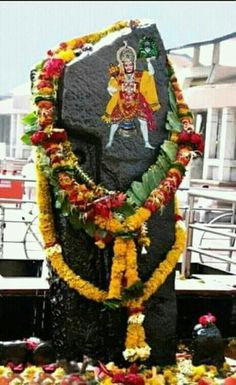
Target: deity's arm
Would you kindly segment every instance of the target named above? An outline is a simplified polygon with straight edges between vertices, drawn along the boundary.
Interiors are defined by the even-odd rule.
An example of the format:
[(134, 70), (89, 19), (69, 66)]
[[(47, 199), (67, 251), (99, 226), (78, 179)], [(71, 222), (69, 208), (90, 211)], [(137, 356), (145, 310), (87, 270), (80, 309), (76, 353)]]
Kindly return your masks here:
[(149, 74), (152, 76), (155, 74), (154, 68), (151, 62), (151, 58), (147, 58), (147, 65)]
[(116, 92), (118, 91), (118, 85), (117, 80), (113, 77), (111, 77), (109, 81), (107, 89), (109, 93), (111, 96)]
[(111, 77), (109, 83), (108, 82), (108, 87), (107, 89), (111, 97), (108, 103), (107, 104), (105, 113), (102, 117), (102, 120), (106, 122), (107, 123), (111, 123), (111, 116), (114, 109), (118, 103), (119, 99), (119, 88), (117, 80), (113, 77)]
[(154, 77), (153, 75), (150, 75), (149, 71), (144, 71), (142, 77), (140, 84), (140, 91), (144, 96), (149, 105), (152, 109), (153, 111), (157, 111), (161, 108), (160, 104), (157, 90)]

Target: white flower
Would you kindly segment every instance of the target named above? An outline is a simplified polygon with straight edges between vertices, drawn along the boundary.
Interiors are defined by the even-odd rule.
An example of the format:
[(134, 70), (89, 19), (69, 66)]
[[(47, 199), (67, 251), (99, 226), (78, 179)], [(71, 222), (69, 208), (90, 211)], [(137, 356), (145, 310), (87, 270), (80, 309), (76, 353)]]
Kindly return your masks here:
[(179, 360), (177, 367), (178, 365), (178, 368), (182, 374), (187, 375), (191, 375), (193, 371), (192, 361), (189, 359), (185, 359), (180, 361)]
[(151, 348), (150, 347), (147, 343), (144, 347), (138, 348), (130, 348), (126, 349), (123, 353), (125, 360), (129, 360), (135, 358), (145, 359), (149, 357), (150, 355)]
[(61, 253), (62, 251), (62, 249), (60, 245), (59, 244), (55, 244), (54, 246), (49, 247), (46, 249), (47, 255), (49, 258), (55, 254), (56, 253)]
[(189, 385), (189, 378), (185, 377), (183, 374), (179, 373), (176, 374), (177, 381), (177, 385)]
[(124, 352), (123, 350), (123, 355), (125, 360), (128, 360), (136, 355), (136, 349), (132, 348), (128, 348), (127, 350), (126, 348)]
[(179, 228), (183, 230), (186, 230), (186, 226), (184, 221), (182, 220), (178, 220), (176, 223), (176, 228), (178, 229)]
[(137, 313), (132, 315), (128, 318), (128, 323), (131, 324), (142, 324), (144, 320), (145, 316), (145, 315), (141, 313)]
[(151, 349), (149, 345), (147, 343), (145, 347), (138, 348), (136, 349), (137, 355), (138, 355), (140, 359), (145, 359), (149, 357), (150, 355)]

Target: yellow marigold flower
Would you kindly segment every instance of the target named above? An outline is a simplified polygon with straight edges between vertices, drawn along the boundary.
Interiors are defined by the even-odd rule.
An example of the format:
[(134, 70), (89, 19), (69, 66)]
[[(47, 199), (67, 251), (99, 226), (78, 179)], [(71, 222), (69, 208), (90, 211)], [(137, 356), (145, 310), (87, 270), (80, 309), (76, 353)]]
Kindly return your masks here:
[(111, 117), (107, 115), (103, 115), (101, 119), (106, 123), (109, 123), (107, 124), (111, 123)]
[(13, 374), (12, 370), (8, 367), (4, 366), (0, 366), (0, 377), (9, 377)]
[(99, 383), (102, 385), (112, 385), (112, 378), (110, 377), (106, 377)]
[(45, 88), (40, 88), (42, 89), (38, 90), (38, 94), (43, 95), (52, 95), (54, 93), (53, 88), (47, 87), (43, 87)]
[(13, 378), (9, 383), (9, 385), (22, 385), (22, 379), (21, 379), (17, 377), (15, 378)]
[(154, 377), (145, 379), (145, 384), (148, 385), (165, 385), (166, 383), (163, 375), (159, 374), (155, 376)]
[(139, 245), (149, 247), (151, 242), (150, 238), (145, 236), (143, 238), (142, 236), (138, 238), (138, 243)]
[(52, 376), (57, 379), (62, 379), (65, 375), (65, 370), (63, 368), (59, 367), (52, 373)]
[(173, 132), (171, 135), (171, 136), (170, 140), (174, 142), (177, 142), (179, 137), (179, 134), (177, 132)]
[(40, 367), (35, 366), (31, 366), (27, 368), (26, 368), (21, 375), (23, 378), (29, 381), (30, 381), (34, 380), (36, 376), (37, 376), (41, 373), (43, 373), (43, 369)]
[(204, 365), (200, 365), (196, 367), (194, 365), (193, 367), (193, 380), (196, 381), (200, 379), (205, 373), (206, 375), (206, 366)]
[(76, 39), (72, 39), (68, 41), (67, 42), (67, 46), (68, 48), (73, 50), (74, 49), (76, 48), (76, 44), (77, 40)]
[(178, 114), (184, 115), (188, 113), (189, 109), (187, 108), (179, 108), (178, 112), (180, 113)]
[(100, 228), (105, 229), (107, 224), (107, 219), (100, 216), (95, 216), (94, 223), (100, 227)]
[(127, 218), (124, 224), (126, 226), (128, 230), (133, 231), (140, 228), (149, 218), (151, 216), (151, 212), (147, 209), (142, 207), (140, 208), (139, 208), (135, 214)]
[(65, 49), (67, 50), (62, 50), (54, 56), (57, 58), (64, 60), (66, 63), (69, 62), (75, 58), (75, 55), (72, 49)]

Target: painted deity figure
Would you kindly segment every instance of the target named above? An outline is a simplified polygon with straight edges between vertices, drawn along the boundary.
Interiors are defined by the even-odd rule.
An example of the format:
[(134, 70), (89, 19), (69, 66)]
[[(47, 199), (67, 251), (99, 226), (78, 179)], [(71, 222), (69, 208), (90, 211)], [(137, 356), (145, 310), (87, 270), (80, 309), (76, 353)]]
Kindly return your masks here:
[(155, 149), (149, 142), (148, 132), (156, 129), (153, 113), (160, 109), (160, 104), (154, 78), (154, 69), (151, 62), (151, 58), (147, 58), (147, 64), (148, 70), (140, 71), (136, 70), (136, 52), (132, 47), (128, 46), (126, 40), (123, 45), (117, 52), (117, 59), (119, 66), (111, 65), (109, 71), (111, 76), (108, 86), (108, 91), (111, 97), (106, 107), (106, 111), (102, 118), (107, 123), (111, 123), (109, 138), (106, 148), (111, 148), (115, 134), (120, 127), (131, 127), (136, 118), (140, 124), (140, 128), (146, 148)]

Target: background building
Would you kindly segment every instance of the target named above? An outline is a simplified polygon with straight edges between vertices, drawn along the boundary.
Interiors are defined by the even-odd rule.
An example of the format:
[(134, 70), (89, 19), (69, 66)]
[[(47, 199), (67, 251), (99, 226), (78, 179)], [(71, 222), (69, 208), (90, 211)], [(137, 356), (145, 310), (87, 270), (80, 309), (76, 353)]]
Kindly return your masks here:
[(30, 112), (30, 84), (26, 83), (14, 89), (11, 96), (2, 97), (0, 101), (0, 170), (17, 171), (21, 171), (22, 166), (23, 166), (31, 153), (31, 148), (28, 146), (23, 144), (21, 138), (24, 132), (24, 127), (21, 119)]
[(195, 115), (195, 125), (196, 131), (201, 132), (205, 138), (205, 146), (204, 157), (194, 162), (191, 174), (191, 178), (197, 178), (207, 180), (216, 180), (220, 182), (236, 182), (236, 57), (234, 53), (236, 49), (236, 32), (225, 36), (208, 41), (198, 42), (175, 48), (169, 50), (170, 55), (178, 77), (182, 87), (185, 99), (189, 106)]
[[(168, 52), (175, 68), (177, 76), (182, 87), (185, 99), (195, 116), (195, 128), (197, 132), (201, 132), (205, 139), (205, 146), (204, 157), (194, 161), (191, 170), (191, 179), (196, 179), (223, 182), (236, 182), (236, 56), (232, 54), (236, 51), (236, 32), (212, 40), (198, 42), (175, 48), (169, 49)], [(11, 97), (6, 97), (0, 100), (0, 161), (3, 169), (5, 161), (18, 160), (19, 164), (30, 156), (31, 148), (22, 143), (21, 138), (24, 129), (22, 122), (22, 117), (30, 111), (30, 82), (13, 89)]]

